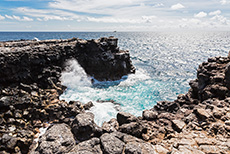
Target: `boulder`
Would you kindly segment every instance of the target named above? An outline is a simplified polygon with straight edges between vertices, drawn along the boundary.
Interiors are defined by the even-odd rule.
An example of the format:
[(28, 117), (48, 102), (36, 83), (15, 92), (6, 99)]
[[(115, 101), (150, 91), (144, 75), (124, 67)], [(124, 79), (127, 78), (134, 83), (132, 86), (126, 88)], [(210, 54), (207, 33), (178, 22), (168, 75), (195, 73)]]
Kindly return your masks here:
[(102, 148), (105, 154), (121, 154), (123, 151), (125, 144), (124, 142), (123, 142), (117, 137), (113, 134), (110, 134), (106, 133), (104, 134), (100, 137), (101, 141)]
[(56, 124), (48, 128), (44, 135), (42, 135), (38, 142), (38, 144), (37, 148), (33, 151), (31, 151), (31, 154), (46, 154), (51, 153), (56, 154), (63, 153), (67, 153), (73, 149), (75, 145), (75, 140), (70, 128), (69, 127), (68, 125), (64, 124)]
[(137, 118), (133, 115), (129, 113), (123, 112), (119, 112), (117, 115), (117, 120), (119, 124), (119, 125), (123, 125), (123, 124), (132, 122), (137, 121)]
[(142, 134), (143, 130), (143, 128), (142, 124), (141, 124), (138, 122), (129, 122), (131, 123), (123, 124), (123, 125), (119, 127), (119, 131), (121, 131), (121, 132), (129, 134), (140, 138)]
[(89, 112), (83, 112), (85, 113), (81, 113), (76, 116), (72, 124), (72, 131), (75, 136), (77, 140), (82, 141), (87, 140), (94, 136), (100, 136), (101, 132), (102, 134), (102, 129), (101, 129), (96, 125), (94, 121), (94, 117), (93, 113)]

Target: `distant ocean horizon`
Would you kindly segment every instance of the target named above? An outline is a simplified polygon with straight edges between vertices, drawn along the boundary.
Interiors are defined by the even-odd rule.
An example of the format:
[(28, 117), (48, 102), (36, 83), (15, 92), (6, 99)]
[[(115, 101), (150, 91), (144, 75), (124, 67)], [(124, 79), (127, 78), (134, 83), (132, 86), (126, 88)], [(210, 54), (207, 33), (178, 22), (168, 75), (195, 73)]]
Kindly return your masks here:
[[(91, 110), (95, 115), (96, 122), (100, 125), (105, 121), (115, 117), (118, 111), (125, 111), (140, 117), (143, 110), (152, 108), (156, 103), (156, 102), (165, 100), (172, 101), (176, 98), (178, 94), (185, 93), (189, 90), (189, 81), (196, 78), (196, 70), (201, 63), (205, 61), (210, 57), (219, 56), (227, 56), (230, 49), (230, 45), (229, 40), (230, 36), (230, 32), (166, 32), (163, 31), (159, 32), (0, 32), (0, 41), (19, 40), (30, 40), (35, 39), (39, 40), (52, 39), (66, 39), (76, 37), (74, 38), (87, 39), (97, 39), (101, 37), (106, 37), (113, 36), (119, 38), (119, 49), (130, 50), (131, 59), (137, 70), (135, 74), (129, 75), (122, 80), (111, 82), (98, 82), (94, 85), (90, 82), (90, 78), (85, 74), (83, 69), (78, 65), (76, 61), (71, 61), (71, 66), (77, 73), (70, 77), (63, 72), (62, 82), (69, 88), (61, 95), (60, 99), (64, 99), (67, 101), (74, 100), (78, 100), (84, 103), (91, 101), (96, 105)], [(112, 103), (98, 103), (97, 100), (112, 100), (121, 105), (116, 106)]]

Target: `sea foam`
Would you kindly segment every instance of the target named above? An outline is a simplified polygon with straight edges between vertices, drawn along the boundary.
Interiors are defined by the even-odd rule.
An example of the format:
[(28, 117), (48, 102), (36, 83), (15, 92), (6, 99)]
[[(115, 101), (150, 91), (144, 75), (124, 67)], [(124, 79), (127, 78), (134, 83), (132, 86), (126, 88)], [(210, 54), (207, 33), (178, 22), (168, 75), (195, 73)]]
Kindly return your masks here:
[(147, 80), (148, 85), (152, 81), (149, 81), (150, 78), (144, 70), (137, 70), (136, 74), (132, 74), (125, 76), (120, 80), (114, 81), (98, 81), (91, 77), (87, 76), (84, 70), (78, 63), (76, 60), (69, 60), (66, 64), (66, 69), (62, 72), (61, 81), (64, 85), (68, 87), (64, 94), (60, 95), (60, 99), (65, 99), (63, 100), (69, 101), (73, 100), (80, 101), (83, 103), (88, 103), (86, 102), (92, 101), (94, 105), (90, 110), (90, 112), (93, 112), (95, 116), (95, 121), (98, 125), (102, 125), (102, 123), (116, 117), (116, 114), (120, 111), (130, 111), (136, 115), (140, 115), (143, 108), (137, 107), (135, 103), (131, 103), (134, 101), (138, 102), (141, 96), (137, 96), (142, 93), (140, 93), (135, 86), (141, 81)]

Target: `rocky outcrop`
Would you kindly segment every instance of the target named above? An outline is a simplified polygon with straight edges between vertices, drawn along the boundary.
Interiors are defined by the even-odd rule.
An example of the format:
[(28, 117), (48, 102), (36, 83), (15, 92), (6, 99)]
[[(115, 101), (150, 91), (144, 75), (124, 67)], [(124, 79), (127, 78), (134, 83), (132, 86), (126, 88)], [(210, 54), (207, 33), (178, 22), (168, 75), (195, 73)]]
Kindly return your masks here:
[(25, 84), (37, 83), (41, 87), (45, 88), (52, 87), (58, 83), (60, 85), (59, 79), (61, 74), (61, 72), (64, 68), (64, 63), (69, 59), (73, 58), (77, 59), (79, 64), (83, 67), (87, 74), (93, 77), (98, 80), (116, 80), (121, 79), (121, 77), (130, 73), (134, 73), (135, 69), (131, 62), (129, 52), (127, 51), (120, 50), (117, 46), (118, 39), (113, 37), (103, 38), (96, 40), (84, 40), (73, 38), (74, 39), (61, 40), (29, 41), (22, 41), (0, 42), (0, 86), (8, 86), (12, 84), (27, 83)]
[[(77, 153), (81, 154), (86, 153), (96, 153), (100, 154), (105, 153), (136, 153), (140, 154), (153, 153), (167, 154), (172, 153), (219, 153), (226, 154), (230, 152), (230, 61), (230, 57), (221, 57), (209, 58), (207, 62), (202, 63), (197, 70), (197, 79), (193, 80), (189, 83), (191, 87), (187, 93), (178, 95), (177, 99), (171, 102), (165, 101), (158, 102), (153, 108), (143, 111), (142, 117), (136, 117), (131, 114), (123, 112), (118, 113), (116, 118), (104, 123), (100, 128), (94, 122), (94, 114), (85, 111), (93, 105), (91, 102), (85, 105), (77, 101), (70, 101), (69, 103), (59, 100), (59, 96), (64, 88), (59, 82), (60, 72), (63, 68), (62, 65), (67, 58), (75, 57), (86, 71), (90, 75), (100, 80), (117, 79), (126, 74), (134, 71), (130, 61), (124, 59), (129, 58), (125, 52), (118, 50), (116, 38), (101, 38), (103, 39), (87, 41), (75, 39), (68, 40), (50, 41), (7, 42), (1, 43), (2, 49), (0, 56), (2, 60), (0, 64), (3, 69), (1, 70), (0, 93), (0, 153)], [(39, 137), (39, 129), (43, 127), (48, 127), (46, 133)], [(108, 63), (105, 69), (99, 70), (91, 67), (96, 65), (101, 67)], [(35, 51), (24, 55), (26, 49)], [(40, 43), (48, 48), (40, 49)], [(111, 71), (108, 70), (113, 64), (116, 65)], [(113, 73), (119, 68), (122, 72)], [(34, 141), (35, 138), (39, 140), (36, 144)], [(117, 59), (125, 61), (126, 65)], [(15, 50), (21, 48), (23, 52)], [(36, 64), (31, 66), (25, 67), (29, 64)], [(34, 48), (38, 45), (39, 49)], [(13, 49), (8, 52), (7, 49)], [(43, 56), (48, 57), (46, 60)], [(124, 68), (128, 68), (125, 72)]]
[(127, 51), (121, 50), (117, 47), (118, 39), (116, 38), (110, 37), (108, 38), (102, 38), (98, 40), (84, 41), (81, 42), (76, 44), (76, 47), (78, 51), (76, 56), (75, 56), (79, 63), (84, 69), (86, 73), (98, 80), (116, 80), (121, 79), (122, 76), (135, 72), (135, 68), (133, 66), (131, 62), (129, 52)]

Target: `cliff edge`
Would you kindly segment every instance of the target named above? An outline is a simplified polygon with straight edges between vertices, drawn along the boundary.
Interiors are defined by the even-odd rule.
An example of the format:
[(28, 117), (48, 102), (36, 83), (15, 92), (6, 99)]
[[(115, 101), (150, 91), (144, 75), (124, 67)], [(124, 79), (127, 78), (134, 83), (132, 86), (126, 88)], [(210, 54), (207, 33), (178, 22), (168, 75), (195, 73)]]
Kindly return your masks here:
[[(197, 79), (193, 80), (189, 83), (191, 87), (186, 94), (180, 94), (175, 101), (171, 102), (166, 101), (158, 102), (153, 108), (143, 111), (142, 117), (136, 117), (128, 113), (122, 112), (118, 113), (116, 118), (104, 123), (101, 128), (94, 123), (94, 115), (86, 111), (92, 106), (91, 102), (85, 104), (75, 101), (66, 102), (59, 99), (59, 95), (64, 89), (59, 81), (60, 75), (56, 72), (63, 70), (62, 64), (66, 58), (76, 58), (87, 73), (99, 79), (117, 79), (123, 74), (132, 73), (134, 69), (129, 58), (128, 52), (118, 50), (116, 46), (117, 40), (113, 38), (109, 39), (103, 38), (102, 39), (89, 41), (73, 39), (64, 41), (62, 46), (57, 43), (51, 43), (48, 52), (44, 49), (44, 54), (40, 55), (36, 50), (23, 56), (15, 56), (13, 50), (7, 51), (7, 49), (16, 46), (16, 49), (25, 48), (31, 49), (33, 45), (13, 45), (9, 42), (1, 42), (5, 45), (1, 49), (1, 73), (0, 106), (0, 151), (4, 153), (32, 153), (36, 154), (40, 153), (44, 154), (49, 153), (92, 153), (96, 154), (125, 153), (129, 154), (132, 153), (158, 153), (162, 154), (173, 153), (198, 153), (202, 154), (211, 153), (230, 153), (230, 57), (219, 57), (209, 58), (207, 62), (202, 63), (197, 70)], [(99, 68), (90, 68), (97, 64), (100, 66), (106, 61), (110, 63), (105, 69), (105, 71), (115, 63), (114, 71), (121, 69), (123, 73), (109, 72), (95, 75)], [(22, 63), (23, 59), (31, 59), (29, 62), (32, 66)], [(65, 48), (66, 54), (60, 56), (58, 51), (63, 51)], [(74, 42), (72, 47), (67, 47), (68, 42)], [(47, 129), (43, 135), (41, 135), (42, 128)], [(109, 53), (104, 53), (103, 45)], [(32, 41), (28, 44), (39, 43), (39, 42)], [(102, 62), (94, 63), (100, 59)], [(117, 58), (123, 61), (116, 60), (112, 58)], [(50, 55), (59, 55), (60, 57), (52, 56)], [(10, 58), (16, 60), (5, 60)], [(56, 50), (60, 47), (63, 50)], [(107, 42), (108, 46), (102, 42)], [(50, 43), (45, 43), (47, 47)], [(16, 57), (21, 57), (19, 61)], [(40, 64), (40, 60), (45, 62)], [(25, 66), (30, 66), (27, 70)], [(41, 74), (41, 78), (36, 76)], [(124, 68), (130, 68), (125, 71)], [(15, 51), (16, 55), (19, 53)]]

